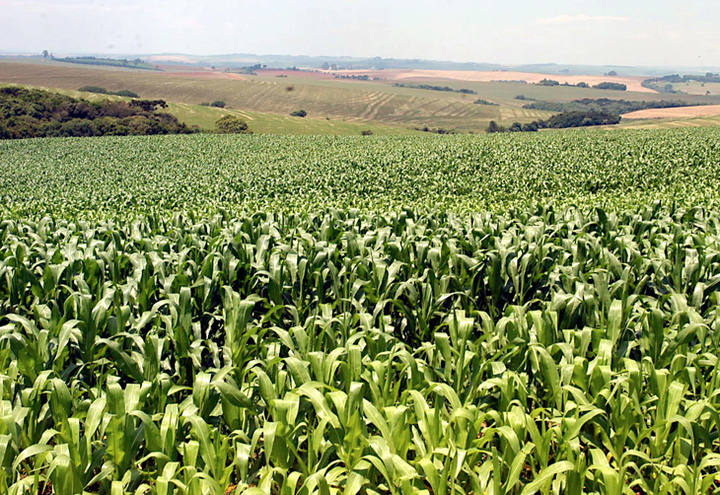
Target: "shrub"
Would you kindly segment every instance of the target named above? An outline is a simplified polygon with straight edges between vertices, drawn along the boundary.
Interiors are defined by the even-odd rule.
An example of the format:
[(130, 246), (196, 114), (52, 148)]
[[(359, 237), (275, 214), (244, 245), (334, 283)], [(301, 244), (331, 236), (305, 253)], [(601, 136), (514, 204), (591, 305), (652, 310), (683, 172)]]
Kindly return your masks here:
[(490, 120), (488, 127), (486, 131), (488, 133), (493, 133), (504, 132), (505, 130), (504, 128), (498, 125), (496, 121), (492, 120), (491, 122)]
[(373, 131), (371, 130), (363, 130), (362, 132), (361, 130), (361, 135), (364, 136), (369, 136), (373, 135)]
[(113, 94), (118, 96), (134, 98), (138, 98), (139, 96), (138, 94), (132, 91), (128, 90), (120, 90), (118, 91), (111, 94)]
[(231, 115), (226, 115), (217, 121), (215, 125), (217, 132), (225, 134), (236, 134), (249, 133), (249, 128), (247, 123), (238, 117)]

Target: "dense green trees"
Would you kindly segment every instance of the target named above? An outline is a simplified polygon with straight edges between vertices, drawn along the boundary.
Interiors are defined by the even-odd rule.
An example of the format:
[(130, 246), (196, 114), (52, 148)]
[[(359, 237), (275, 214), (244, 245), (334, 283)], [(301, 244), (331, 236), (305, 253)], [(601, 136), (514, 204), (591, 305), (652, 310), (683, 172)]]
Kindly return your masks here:
[(585, 112), (581, 111), (575, 112), (566, 112), (551, 117), (545, 121), (548, 128), (559, 128), (580, 127), (600, 125), (611, 125), (619, 123), (622, 118), (618, 115), (604, 112), (590, 111)]
[(677, 100), (631, 101), (619, 99), (599, 98), (596, 99), (586, 98), (565, 102), (537, 101), (524, 105), (523, 108), (556, 112), (587, 111), (594, 111), (618, 114), (623, 114), (640, 110), (655, 108), (669, 108), (687, 106), (702, 105), (702, 103), (691, 103)]
[(606, 112), (591, 110), (586, 111), (576, 111), (564, 112), (553, 116), (546, 120), (539, 120), (525, 124), (515, 122), (508, 128), (500, 126), (494, 121), (490, 121), (486, 133), (512, 132), (534, 132), (540, 129), (550, 128), (561, 129), (559, 128), (582, 127), (601, 125), (613, 125), (621, 122), (621, 116), (616, 114)]
[(627, 89), (627, 85), (621, 83), (611, 82), (602, 82), (592, 87), (595, 89), (609, 90), (626, 91)]
[(155, 112), (156, 107), (168, 107), (164, 100), (134, 100), (129, 103), (122, 101), (113, 101), (91, 102), (46, 91), (16, 87), (0, 88), (0, 139), (13, 139), (37, 137), (168, 134), (194, 132), (189, 127), (181, 123), (172, 115)]

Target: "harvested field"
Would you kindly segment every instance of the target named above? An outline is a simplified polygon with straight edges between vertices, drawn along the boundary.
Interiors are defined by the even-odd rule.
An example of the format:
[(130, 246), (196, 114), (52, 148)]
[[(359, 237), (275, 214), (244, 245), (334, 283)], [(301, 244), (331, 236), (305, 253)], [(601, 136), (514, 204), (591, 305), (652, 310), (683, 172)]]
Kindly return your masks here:
[(695, 117), (716, 116), (720, 115), (720, 105), (707, 105), (705, 106), (696, 106), (680, 107), (657, 109), (650, 109), (633, 112), (624, 115), (623, 119), (642, 119), (665, 118), (688, 118)]
[(599, 76), (550, 74), (522, 72), (500, 71), (453, 71), (431, 70), (379, 70), (377, 71), (333, 71), (337, 74), (348, 75), (367, 75), (388, 80), (439, 80), (443, 79), (479, 82), (508, 81), (524, 81), (530, 83), (537, 83), (544, 79), (552, 79), (561, 83), (575, 84), (583, 82), (593, 85), (603, 82), (612, 82), (626, 84), (629, 91), (649, 93), (656, 92), (641, 85), (645, 77)]

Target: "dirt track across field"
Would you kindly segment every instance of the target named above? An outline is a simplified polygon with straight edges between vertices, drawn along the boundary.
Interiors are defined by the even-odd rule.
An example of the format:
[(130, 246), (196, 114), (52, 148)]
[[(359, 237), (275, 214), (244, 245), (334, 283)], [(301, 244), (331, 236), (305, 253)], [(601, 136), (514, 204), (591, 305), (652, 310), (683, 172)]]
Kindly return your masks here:
[(720, 105), (706, 105), (702, 106), (692, 106), (657, 109), (647, 109), (629, 113), (623, 115), (623, 119), (643, 119), (666, 118), (688, 118), (695, 117), (716, 116), (720, 115)]

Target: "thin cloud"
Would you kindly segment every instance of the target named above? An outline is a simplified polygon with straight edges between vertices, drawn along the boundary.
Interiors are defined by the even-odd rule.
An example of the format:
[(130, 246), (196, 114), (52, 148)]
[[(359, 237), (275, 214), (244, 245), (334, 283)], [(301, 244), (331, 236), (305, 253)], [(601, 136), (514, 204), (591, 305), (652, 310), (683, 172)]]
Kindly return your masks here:
[(595, 16), (584, 14), (580, 14), (576, 15), (562, 15), (554, 17), (537, 19), (539, 24), (554, 25), (588, 23), (618, 23), (627, 22), (631, 20), (627, 17), (617, 16)]

